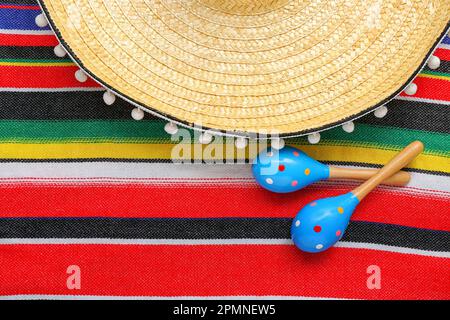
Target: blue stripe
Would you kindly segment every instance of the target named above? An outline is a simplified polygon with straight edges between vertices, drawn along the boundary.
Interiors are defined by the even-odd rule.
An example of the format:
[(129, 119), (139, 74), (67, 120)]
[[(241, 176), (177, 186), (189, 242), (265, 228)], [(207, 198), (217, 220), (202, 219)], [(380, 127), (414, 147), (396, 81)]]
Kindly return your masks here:
[(450, 46), (450, 38), (447, 34), (446, 38), (445, 36), (442, 42), (444, 44), (449, 44)]
[(0, 29), (5, 29), (9, 30), (13, 29), (24, 30), (49, 30), (51, 29), (47, 26), (43, 28), (38, 27), (35, 22), (35, 17), (42, 12), (39, 10), (24, 10), (12, 9), (0, 8)]

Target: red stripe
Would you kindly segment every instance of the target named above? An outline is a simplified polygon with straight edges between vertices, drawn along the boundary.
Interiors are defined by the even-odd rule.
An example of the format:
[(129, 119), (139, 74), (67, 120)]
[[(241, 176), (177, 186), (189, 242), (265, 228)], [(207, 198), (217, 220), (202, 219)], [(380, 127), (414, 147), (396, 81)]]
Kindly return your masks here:
[(7, 34), (0, 34), (0, 46), (55, 46), (59, 43), (57, 39), (54, 35), (29, 35)]
[(434, 55), (438, 57), (442, 60), (450, 60), (450, 50), (441, 48), (438, 48), (434, 53)]
[[(225, 186), (202, 187), (177, 185), (165, 186), (123, 185), (111, 185), (103, 184), (99, 186), (66, 186), (50, 185), (6, 186), (0, 187), (0, 217), (158, 217), (174, 217), (191, 218), (214, 217), (293, 217), (299, 209), (315, 199), (337, 195), (351, 190), (344, 187), (310, 187), (302, 192), (284, 195), (274, 194), (256, 187)], [(414, 227), (441, 230), (450, 230), (450, 216), (443, 213), (448, 212), (449, 201), (442, 198), (427, 196), (412, 196), (378, 189), (371, 194), (361, 203), (353, 216), (353, 220), (359, 220), (402, 225)]]
[(0, 87), (35, 88), (50, 88), (85, 87), (100, 87), (96, 82), (89, 78), (86, 82), (81, 83), (77, 81), (74, 74), (79, 68), (75, 66), (62, 67), (58, 66), (34, 67), (30, 67), (22, 66), (18, 67), (14, 66), (0, 66)]
[[(334, 248), (319, 255), (303, 254), (292, 246), (284, 245), (199, 245), (192, 246), (141, 245), (1, 245), (0, 260), (2, 264), (2, 280), (0, 284), (0, 295), (37, 294), (144, 296), (227, 296), (242, 295), (261, 296), (268, 295), (379, 299), (450, 299), (450, 284), (448, 280), (450, 265), (447, 259), (360, 249)], [(81, 290), (70, 290), (66, 288), (67, 267), (75, 264), (81, 268)], [(376, 264), (381, 270), (381, 289), (367, 289), (368, 276), (367, 268)]]
[(40, 8), (39, 6), (25, 5), (13, 5), (7, 4), (1, 5), (0, 3), (0, 9), (9, 9), (26, 10), (40, 10)]
[[(0, 68), (0, 86), (5, 87), (18, 87), (41, 88), (79, 87), (97, 87), (101, 86), (91, 79), (84, 83), (80, 83), (75, 79), (73, 75), (77, 68), (76, 66), (64, 67), (30, 67), (4, 66)], [(419, 76), (414, 81), (418, 86), (418, 91), (414, 97), (450, 101), (450, 81), (428, 78)], [(401, 96), (407, 96), (403, 92)]]
[[(437, 100), (450, 101), (450, 81), (438, 79), (428, 78), (425, 75), (417, 77), (413, 82), (417, 84), (418, 88), (417, 93), (413, 96), (416, 98), (432, 99)], [(403, 92), (400, 96), (409, 96)]]

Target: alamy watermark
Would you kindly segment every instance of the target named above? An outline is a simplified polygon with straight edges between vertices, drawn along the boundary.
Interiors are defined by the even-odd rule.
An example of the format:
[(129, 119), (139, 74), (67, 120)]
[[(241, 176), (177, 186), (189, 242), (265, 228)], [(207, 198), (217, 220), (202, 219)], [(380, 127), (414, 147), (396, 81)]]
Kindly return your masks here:
[[(280, 139), (278, 133), (265, 133), (251, 134), (245, 137), (236, 137), (234, 132), (214, 132), (203, 129), (200, 125), (196, 125), (194, 129), (180, 128), (171, 136), (171, 140), (174, 144), (171, 150), (171, 161), (175, 163), (198, 163), (215, 164), (219, 163), (228, 164), (245, 163), (257, 156), (259, 152), (270, 147), (272, 141)], [(238, 148), (235, 143), (237, 139), (245, 139), (246, 143), (244, 148)], [(203, 144), (199, 142), (205, 134), (211, 136), (211, 142)]]
[(368, 266), (366, 271), (369, 276), (368, 277), (366, 283), (368, 289), (372, 290), (377, 289), (381, 289), (381, 269), (379, 266), (375, 265), (371, 265), (369, 266)]
[(80, 290), (81, 288), (81, 268), (77, 265), (71, 265), (67, 267), (66, 273), (69, 275), (66, 280), (66, 285), (69, 290)]

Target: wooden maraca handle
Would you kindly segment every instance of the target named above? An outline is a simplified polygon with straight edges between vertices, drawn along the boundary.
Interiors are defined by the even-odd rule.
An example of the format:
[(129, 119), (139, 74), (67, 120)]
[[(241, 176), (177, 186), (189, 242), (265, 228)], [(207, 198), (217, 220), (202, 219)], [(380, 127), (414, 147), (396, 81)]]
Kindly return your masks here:
[(419, 141), (415, 141), (410, 144), (406, 147), (398, 154), (392, 159), (371, 178), (355, 189), (352, 192), (360, 201), (371, 191), (380, 184), (384, 180), (392, 176), (397, 172), (407, 165), (416, 157), (423, 151), (424, 147), (423, 143)]
[[(329, 166), (329, 179), (346, 179), (367, 180), (375, 175), (380, 169), (363, 169), (343, 168), (339, 167)], [(405, 186), (411, 180), (411, 175), (407, 172), (403, 171), (399, 171), (392, 176), (382, 182), (382, 184), (394, 186)]]

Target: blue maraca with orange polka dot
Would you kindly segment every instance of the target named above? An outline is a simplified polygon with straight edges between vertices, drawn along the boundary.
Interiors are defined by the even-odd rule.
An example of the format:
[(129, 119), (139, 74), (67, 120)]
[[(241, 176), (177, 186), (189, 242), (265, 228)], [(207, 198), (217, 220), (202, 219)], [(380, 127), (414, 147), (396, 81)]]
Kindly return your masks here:
[(353, 212), (359, 203), (364, 197), (384, 180), (390, 177), (414, 159), (423, 149), (423, 143), (416, 141), (409, 145), (396, 156), (375, 175), (364, 183), (351, 192), (338, 196), (317, 200), (312, 202), (299, 211), (293, 221), (291, 229), (291, 236), (294, 243), (297, 247), (303, 251), (313, 253), (321, 252), (328, 249), (341, 239), (348, 225)]
[[(305, 152), (293, 147), (287, 146), (280, 150), (270, 148), (260, 153), (253, 162), (252, 171), (257, 182), (264, 188), (270, 191), (278, 193), (290, 193), (301, 189), (315, 182), (325, 179), (357, 179), (366, 180), (376, 174), (377, 169), (366, 169), (360, 168), (356, 169), (328, 166), (317, 161), (310, 157)], [(409, 173), (401, 171), (382, 182), (385, 184), (400, 186), (407, 184), (410, 179)]]
[(287, 193), (299, 190), (312, 183), (329, 177), (329, 167), (313, 159), (302, 151), (293, 147), (287, 146), (280, 150), (270, 148), (260, 153), (254, 161), (252, 168), (253, 174), (257, 182), (263, 187), (273, 192), (282, 193)]
[(351, 192), (337, 197), (326, 198), (314, 201), (307, 205), (298, 213), (293, 222), (291, 229), (291, 235), (295, 245), (303, 251), (313, 253), (324, 251), (341, 239), (349, 223), (352, 214), (359, 202), (358, 198)]

